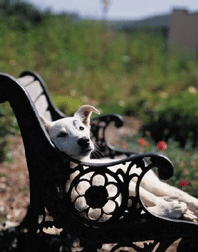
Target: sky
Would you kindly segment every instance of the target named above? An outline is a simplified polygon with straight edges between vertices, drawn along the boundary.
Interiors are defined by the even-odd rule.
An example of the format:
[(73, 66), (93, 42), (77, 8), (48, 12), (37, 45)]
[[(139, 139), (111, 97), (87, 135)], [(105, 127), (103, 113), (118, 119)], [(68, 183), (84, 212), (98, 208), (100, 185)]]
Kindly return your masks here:
[[(130, 19), (135, 20), (160, 14), (164, 14), (171, 13), (173, 8), (186, 8), (190, 12), (198, 12), (198, 0), (109, 0), (108, 19)], [(87, 16), (94, 17), (97, 19), (101, 19), (102, 15), (102, 11), (101, 2), (103, 0), (54, 0), (26, 0), (26, 1), (34, 4), (38, 7), (42, 9), (50, 9), (54, 12), (75, 12), (79, 14), (83, 17)]]

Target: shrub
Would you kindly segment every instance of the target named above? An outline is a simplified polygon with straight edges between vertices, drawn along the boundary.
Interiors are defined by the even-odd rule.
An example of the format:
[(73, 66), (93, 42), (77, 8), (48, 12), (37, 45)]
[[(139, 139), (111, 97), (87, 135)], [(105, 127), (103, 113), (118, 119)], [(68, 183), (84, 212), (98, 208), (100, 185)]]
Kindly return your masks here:
[(139, 153), (148, 152), (159, 152), (163, 155), (167, 156), (173, 164), (174, 170), (174, 174), (167, 182), (171, 185), (180, 188), (180, 189), (189, 193), (193, 196), (198, 197), (198, 157), (197, 150), (193, 149), (184, 149), (179, 147), (178, 143), (171, 139), (170, 138), (168, 144), (163, 141), (159, 142), (156, 145), (148, 135), (144, 138), (139, 134), (135, 134), (137, 135), (121, 137), (120, 144), (118, 147), (123, 148), (123, 142), (127, 143), (127, 149), (131, 151)]
[(5, 18), (7, 18), (8, 23), (13, 26), (17, 26), (23, 30), (27, 30), (31, 24), (34, 25), (40, 24), (44, 19), (45, 15), (41, 12), (34, 6), (33, 5), (21, 0), (17, 1), (13, 0), (2, 0), (0, 4), (0, 14)]
[(2, 162), (8, 158), (9, 154), (9, 152), (7, 146), (7, 136), (13, 134), (19, 134), (19, 130), (17, 122), (13, 112), (12, 113), (9, 106), (8, 108), (8, 104), (1, 104), (0, 109), (0, 162)]
[(60, 110), (65, 114), (68, 116), (69, 116), (78, 110), (82, 103), (80, 99), (76, 97), (68, 96), (64, 95), (64, 92), (66, 92), (62, 89), (60, 89), (60, 94), (58, 95), (53, 95), (51, 96), (56, 107)]
[(188, 143), (192, 147), (198, 147), (198, 96), (196, 88), (190, 87), (188, 90), (178, 95), (172, 95), (163, 99), (161, 99), (158, 108), (155, 112), (148, 113), (146, 119), (147, 120), (143, 128), (144, 135), (148, 131), (156, 143), (163, 139), (167, 142), (171, 138), (179, 142), (180, 146), (185, 147)]

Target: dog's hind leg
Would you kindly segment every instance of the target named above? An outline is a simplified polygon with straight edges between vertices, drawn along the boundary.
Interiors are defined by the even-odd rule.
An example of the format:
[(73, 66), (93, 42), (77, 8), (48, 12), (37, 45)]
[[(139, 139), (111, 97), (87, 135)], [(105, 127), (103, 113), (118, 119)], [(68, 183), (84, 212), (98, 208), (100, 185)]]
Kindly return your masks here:
[(198, 214), (198, 199), (181, 190), (170, 185), (164, 182), (159, 180), (157, 176), (155, 175), (153, 171), (149, 171), (148, 174), (146, 174), (141, 183), (141, 187), (145, 188), (144, 189), (157, 196), (162, 197), (167, 201), (170, 201), (177, 200), (181, 202), (185, 202), (188, 205), (189, 209), (197, 214)]
[(165, 201), (153, 207), (149, 207), (147, 208), (149, 212), (153, 213), (155, 215), (159, 215), (159, 216), (173, 219), (177, 219), (181, 218), (185, 220), (196, 222), (197, 221), (197, 217), (194, 214), (194, 213), (189, 210), (187, 204), (176, 200), (175, 200), (171, 202), (169, 202)]
[[(197, 220), (197, 218), (188, 208), (187, 204), (176, 200), (169, 202), (165, 200), (161, 197), (159, 197), (141, 187), (140, 188), (140, 198), (147, 209), (152, 213), (159, 216), (173, 219), (177, 219), (181, 217), (186, 220), (195, 221)], [(130, 183), (130, 196), (134, 196), (135, 194), (135, 183)]]

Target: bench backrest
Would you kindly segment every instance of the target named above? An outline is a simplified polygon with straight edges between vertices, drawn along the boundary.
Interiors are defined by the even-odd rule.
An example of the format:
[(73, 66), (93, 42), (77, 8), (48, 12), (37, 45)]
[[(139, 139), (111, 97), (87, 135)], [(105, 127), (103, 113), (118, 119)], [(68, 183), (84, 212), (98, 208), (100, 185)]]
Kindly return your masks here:
[(60, 111), (55, 107), (50, 97), (44, 82), (41, 77), (37, 74), (33, 72), (28, 71), (24, 71), (17, 80), (27, 91), (29, 94), (36, 108), (40, 115), (44, 116), (46, 119), (52, 121), (57, 120), (66, 116)]

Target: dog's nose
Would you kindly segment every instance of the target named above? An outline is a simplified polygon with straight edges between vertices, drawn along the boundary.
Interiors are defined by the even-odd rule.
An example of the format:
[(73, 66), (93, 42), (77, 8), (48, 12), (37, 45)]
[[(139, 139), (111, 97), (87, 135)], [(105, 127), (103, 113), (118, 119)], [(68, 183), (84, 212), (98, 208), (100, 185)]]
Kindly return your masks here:
[(84, 137), (78, 140), (78, 144), (82, 147), (88, 147), (89, 145), (89, 138)]

